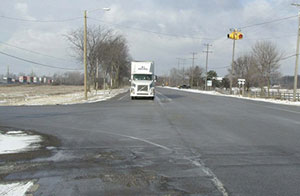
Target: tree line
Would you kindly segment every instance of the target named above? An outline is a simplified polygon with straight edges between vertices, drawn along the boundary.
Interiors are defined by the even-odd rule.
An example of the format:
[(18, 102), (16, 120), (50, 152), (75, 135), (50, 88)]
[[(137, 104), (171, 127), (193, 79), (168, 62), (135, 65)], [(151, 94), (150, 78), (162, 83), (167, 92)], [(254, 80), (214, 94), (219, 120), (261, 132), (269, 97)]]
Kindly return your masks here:
[[(185, 85), (189, 85), (193, 87), (200, 88), (204, 89), (205, 83), (206, 74), (203, 68), (199, 66), (190, 66), (186, 68), (185, 67), (181, 68), (171, 68), (169, 76), (163, 76), (159, 77), (158, 84), (164, 85), (175, 86), (179, 86), (185, 84)], [(207, 73), (207, 78), (208, 80), (212, 80), (212, 87), (227, 88), (229, 87), (229, 81), (226, 77), (221, 81), (217, 80), (218, 76), (215, 70), (209, 70)]]
[[(232, 72), (233, 76), (233, 83), (237, 83), (237, 78), (242, 78), (246, 79), (245, 87), (247, 91), (252, 87), (260, 87), (262, 90), (266, 85), (268, 94), (272, 84), (278, 83), (282, 73), (279, 72), (280, 66), (280, 62), (283, 57), (283, 53), (277, 48), (275, 44), (269, 41), (260, 41), (253, 46), (251, 51), (238, 57), (233, 64), (233, 68)], [(229, 68), (229, 74), (231, 71)]]
[[(282, 81), (280, 71), (279, 73), (280, 66), (280, 62), (283, 58), (283, 53), (279, 50), (275, 44), (269, 41), (260, 41), (253, 45), (251, 51), (239, 56), (234, 62), (232, 66), (232, 71), (233, 87), (238, 87), (238, 79), (241, 78), (246, 80), (245, 87), (247, 91), (252, 87), (259, 87), (262, 89), (267, 85), (268, 93), (272, 84), (280, 83)], [(185, 84), (203, 89), (205, 85), (205, 80), (206, 74), (203, 68), (199, 66), (191, 67), (179, 69), (177, 68), (171, 68), (169, 76), (162, 77), (164, 83), (172, 86), (176, 86), (180, 85)], [(208, 71), (207, 75), (207, 79), (213, 81), (213, 87), (229, 88), (229, 83), (231, 71), (231, 65), (228, 70), (228, 74), (221, 80), (217, 80), (218, 76), (217, 73), (213, 70)]]
[[(112, 88), (117, 88), (121, 86), (128, 81), (130, 74), (130, 64), (131, 58), (129, 52), (127, 41), (123, 35), (119, 34), (111, 29), (104, 28), (100, 26), (92, 26), (87, 29), (87, 59), (88, 87), (92, 87), (95, 89), (101, 86), (105, 88), (109, 86)], [(66, 37), (72, 46), (72, 48), (76, 57), (79, 62), (83, 63), (84, 45), (84, 32), (83, 28), (79, 28), (69, 33)], [(102, 84), (98, 86), (99, 82)], [(77, 75), (74, 72), (73, 75)]]

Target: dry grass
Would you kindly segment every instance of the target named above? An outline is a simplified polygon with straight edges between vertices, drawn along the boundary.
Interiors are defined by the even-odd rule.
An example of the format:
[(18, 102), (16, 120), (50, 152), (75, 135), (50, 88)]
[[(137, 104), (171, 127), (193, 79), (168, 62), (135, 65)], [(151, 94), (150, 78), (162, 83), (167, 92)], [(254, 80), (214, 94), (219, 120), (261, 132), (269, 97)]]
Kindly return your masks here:
[(61, 105), (69, 104), (88, 103), (102, 101), (109, 99), (121, 93), (127, 92), (129, 88), (125, 87), (121, 89), (103, 90), (99, 90), (97, 91), (93, 90), (88, 93), (88, 100), (85, 100), (83, 90), (84, 92), (83, 86), (67, 86), (35, 85), (16, 85), (14, 86), (0, 86), (0, 106), (4, 106), (31, 105), (52, 105), (63, 104)]
[(83, 86), (66, 86), (62, 85), (58, 86), (44, 85), (13, 85), (11, 86), (0, 86), (0, 105), (4, 105), (13, 103), (17, 103), (25, 101), (29, 99), (36, 98), (46, 97), (58, 95), (63, 95), (81, 92), (83, 92)]

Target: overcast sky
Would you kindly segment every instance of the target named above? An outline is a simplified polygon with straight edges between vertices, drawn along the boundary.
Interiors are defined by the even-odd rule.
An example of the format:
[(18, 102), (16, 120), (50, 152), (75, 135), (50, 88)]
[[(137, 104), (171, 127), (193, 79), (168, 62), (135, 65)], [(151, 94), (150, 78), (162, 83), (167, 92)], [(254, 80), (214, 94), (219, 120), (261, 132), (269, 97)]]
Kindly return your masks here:
[[(296, 16), (299, 9), (290, 5), (298, 1), (281, 0), (164, 0), (57, 0), (1, 0), (0, 13), (0, 51), (15, 56), (45, 64), (61, 67), (79, 69), (84, 66), (73, 60), (71, 48), (64, 36), (71, 31), (83, 26), (83, 11), (107, 7), (112, 9), (107, 12), (100, 10), (88, 13), (88, 25), (101, 25), (105, 27), (114, 29), (127, 38), (131, 55), (134, 60), (148, 60), (155, 61), (157, 75), (167, 74), (172, 67), (177, 67), (177, 58), (183, 58), (187, 60), (181, 62), (180, 67), (187, 67), (191, 65), (192, 52), (197, 52), (195, 64), (204, 67), (205, 61), (204, 44), (208, 43), (212, 45), (210, 49), (213, 53), (209, 54), (209, 69), (216, 70), (221, 77), (228, 73), (226, 66), (231, 64), (232, 46), (232, 40), (226, 39), (230, 28), (237, 28), (291, 16)], [(297, 17), (264, 25), (259, 25), (242, 29), (245, 38), (237, 41), (236, 56), (244, 54), (251, 50), (254, 43), (260, 40), (267, 40), (275, 43), (282, 52), (287, 56), (295, 54), (297, 37)], [(47, 68), (20, 61), (0, 54), (0, 74), (6, 73), (8, 64), (11, 72), (18, 73), (23, 72), (27, 74), (33, 71), (40, 75), (51, 75), (57, 72), (64, 72), (63, 70)], [(284, 75), (292, 75), (294, 71), (295, 56), (281, 62), (281, 70)], [(32, 22), (10, 19), (6, 17), (28, 20), (38, 20), (43, 21), (79, 18), (70, 21), (60, 22)], [(49, 57), (34, 53), (27, 52), (11, 46), (19, 47), (51, 56), (56, 58)]]

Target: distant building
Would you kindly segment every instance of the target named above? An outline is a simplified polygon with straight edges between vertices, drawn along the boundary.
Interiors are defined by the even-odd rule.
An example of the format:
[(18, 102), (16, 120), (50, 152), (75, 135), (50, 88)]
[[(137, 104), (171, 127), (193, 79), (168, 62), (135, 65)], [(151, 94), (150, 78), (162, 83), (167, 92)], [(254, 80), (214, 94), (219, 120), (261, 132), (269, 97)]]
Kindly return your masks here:
[(13, 83), (12, 80), (12, 78), (8, 77), (3, 77), (3, 83), (9, 84)]
[(33, 77), (31, 76), (27, 76), (27, 83), (33, 83)]
[(37, 77), (33, 77), (33, 83), (39, 83), (39, 78)]
[(19, 76), (19, 83), (27, 83), (27, 76)]

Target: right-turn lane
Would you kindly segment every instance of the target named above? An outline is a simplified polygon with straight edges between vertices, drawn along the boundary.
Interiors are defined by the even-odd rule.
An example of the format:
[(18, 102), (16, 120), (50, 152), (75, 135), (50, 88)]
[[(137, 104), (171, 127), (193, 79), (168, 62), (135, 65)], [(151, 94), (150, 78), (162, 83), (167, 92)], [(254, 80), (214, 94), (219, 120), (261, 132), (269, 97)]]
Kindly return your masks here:
[(229, 195), (282, 195), (289, 196), (299, 195), (300, 189), (300, 108), (295, 106), (288, 106), (217, 96), (192, 93), (163, 88), (157, 88), (157, 101), (162, 108), (165, 116), (176, 130), (184, 142), (195, 154), (200, 155), (200, 159), (213, 173), (223, 185)]

